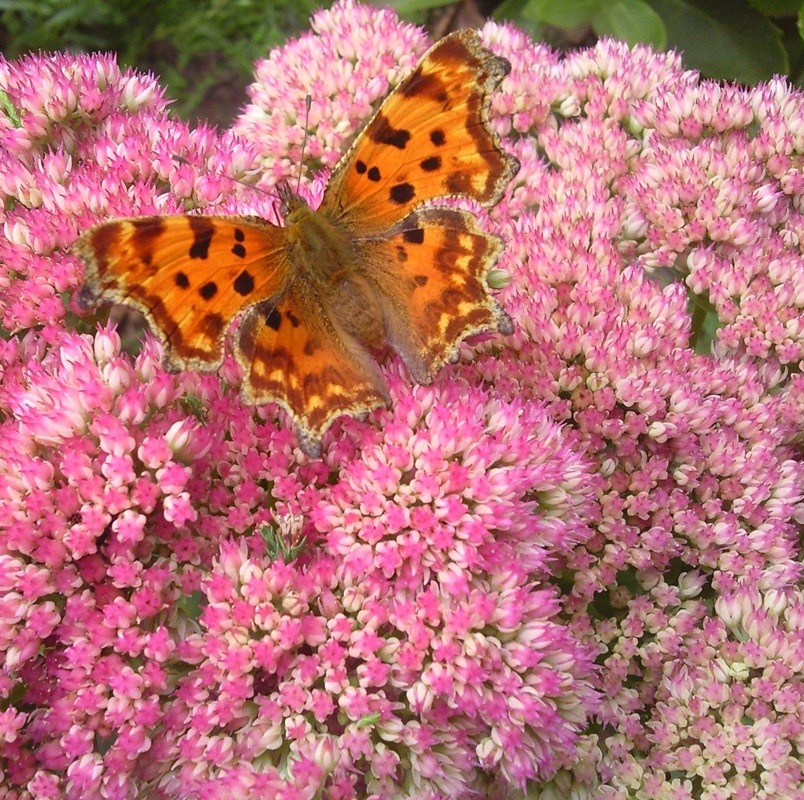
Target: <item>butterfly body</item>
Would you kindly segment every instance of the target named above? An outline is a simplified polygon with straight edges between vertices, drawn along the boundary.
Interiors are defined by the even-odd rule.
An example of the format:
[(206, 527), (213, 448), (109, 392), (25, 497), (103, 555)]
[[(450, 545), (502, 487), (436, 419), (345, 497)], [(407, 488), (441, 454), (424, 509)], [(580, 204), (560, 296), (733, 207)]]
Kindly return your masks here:
[(335, 282), (349, 276), (358, 270), (357, 257), (350, 232), (338, 224), (325, 213), (311, 209), (302, 198), (297, 197), (293, 199), (295, 207), (286, 216), (287, 253), (294, 275), (304, 274), (309, 279), (316, 282)]
[(302, 448), (317, 455), (322, 434), (340, 414), (360, 415), (390, 400), (376, 355), (389, 346), (399, 352), (416, 382), (430, 383), (440, 368), (455, 357), (462, 340), (473, 333), (492, 330), (511, 333), (512, 321), (490, 295), (486, 274), (499, 256), (502, 242), (482, 230), (470, 212), (432, 204), (445, 197), (465, 197), (487, 206), (496, 202), (519, 164), (503, 152), (487, 121), (489, 94), (509, 69), (507, 63), (482, 47), (476, 33), (464, 30), (439, 41), (383, 104), (336, 166), (317, 210), (283, 184), (279, 190), (286, 225), (277, 226), (255, 217), (174, 216), (121, 219), (97, 225), (80, 238), (75, 249), (86, 265), (85, 284), (78, 294), (78, 305), (88, 309), (103, 301), (124, 302), (141, 310), (165, 346), (167, 365), (177, 369), (215, 369), (222, 361), (224, 336), (234, 319), (238, 320), (233, 352), (244, 371), (242, 395), (250, 403), (276, 402), (290, 414), (298, 426)]

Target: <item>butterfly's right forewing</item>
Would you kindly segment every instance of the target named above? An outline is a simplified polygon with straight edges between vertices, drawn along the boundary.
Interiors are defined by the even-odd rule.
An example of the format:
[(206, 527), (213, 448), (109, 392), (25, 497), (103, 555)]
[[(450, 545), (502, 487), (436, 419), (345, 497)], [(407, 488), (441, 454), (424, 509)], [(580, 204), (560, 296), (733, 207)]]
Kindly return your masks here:
[(117, 219), (93, 227), (78, 240), (74, 249), (86, 265), (84, 283), (78, 294), (78, 304), (87, 310), (100, 302), (126, 303), (141, 311), (165, 346), (167, 363), (174, 369), (214, 369), (221, 363), (223, 337), (233, 318), (250, 305), (281, 296), (289, 278), (286, 250), (286, 230), (255, 218), (192, 216), (155, 216)]
[(451, 196), (469, 197), (486, 206), (496, 202), (519, 167), (517, 160), (503, 150), (498, 137), (489, 124), (490, 94), (510, 70), (510, 64), (483, 47), (476, 31), (464, 30), (452, 34), (437, 42), (424, 56), (412, 73), (391, 93), (339, 163), (326, 190), (321, 211), (341, 220), (345, 225), (367, 234), (389, 228), (425, 202)]

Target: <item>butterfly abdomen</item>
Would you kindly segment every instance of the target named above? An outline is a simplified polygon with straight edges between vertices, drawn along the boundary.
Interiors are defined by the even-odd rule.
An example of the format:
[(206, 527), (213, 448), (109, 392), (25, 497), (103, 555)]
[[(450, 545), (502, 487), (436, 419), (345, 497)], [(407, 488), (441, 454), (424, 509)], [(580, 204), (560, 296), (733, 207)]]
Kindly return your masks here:
[(329, 320), (338, 319), (344, 332), (369, 348), (381, 348), (384, 343), (384, 328), (379, 304), (375, 289), (362, 274), (358, 250), (354, 236), (347, 228), (334, 222), (328, 214), (311, 209), (305, 204), (296, 206), (287, 216), (288, 253), (296, 279), (310, 284)]

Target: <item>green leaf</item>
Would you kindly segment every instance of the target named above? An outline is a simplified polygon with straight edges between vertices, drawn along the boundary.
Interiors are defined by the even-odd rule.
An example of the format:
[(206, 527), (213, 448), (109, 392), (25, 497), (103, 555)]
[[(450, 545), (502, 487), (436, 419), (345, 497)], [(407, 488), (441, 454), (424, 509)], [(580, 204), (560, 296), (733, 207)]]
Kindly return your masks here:
[(544, 38), (544, 24), (539, 15), (539, 0), (505, 0), (492, 12), (495, 20), (510, 20), (526, 30), (534, 39), (538, 40)]
[(201, 398), (193, 393), (187, 392), (181, 399), (181, 403), (184, 409), (187, 413), (191, 414), (201, 421), (206, 423), (207, 415), (207, 409)]
[(795, 16), (799, 10), (801, 0), (749, 0), (751, 7), (766, 16), (774, 17)]
[(532, 8), (531, 13), (542, 22), (560, 28), (573, 28), (588, 24), (599, 11), (605, 0), (532, 0), (529, 4)]
[(779, 31), (769, 20), (750, 8), (744, 0), (651, 0), (651, 4), (664, 21), (667, 31), (668, 47), (682, 52), (685, 66), (701, 71), (705, 76), (731, 80), (753, 85), (770, 79), (776, 73), (787, 73), (789, 68), (787, 56), (781, 42)]
[(81, 22), (83, 19), (83, 9), (79, 8), (67, 8), (61, 9), (49, 17), (45, 24), (46, 28), (54, 30), (60, 30), (66, 26)]
[(644, 43), (652, 45), (658, 49), (665, 49), (667, 34), (662, 18), (643, 0), (612, 0), (604, 5), (592, 21), (595, 32), (600, 36), (609, 36), (624, 41), (630, 45)]
[(17, 110), (9, 96), (4, 90), (0, 90), (0, 108), (5, 114), (11, 122), (14, 127), (19, 128), (23, 126)]
[(452, 4), (453, 0), (389, 0), (387, 5), (394, 9), (399, 15), (409, 15), (414, 13)]
[(189, 619), (196, 620), (200, 618), (205, 598), (203, 594), (197, 590), (188, 595), (183, 595), (178, 601), (178, 605), (180, 609)]
[(265, 524), (258, 531), (266, 547), (266, 554), (272, 562), (281, 558), (285, 563), (289, 563), (296, 559), (302, 551), (306, 542), (306, 536), (295, 540), (286, 535), (288, 531)]
[(784, 46), (791, 64), (790, 73), (792, 75), (804, 65), (804, 44), (800, 29), (790, 26), (786, 26), (784, 32), (782, 40)]
[(717, 332), (723, 325), (714, 308), (707, 297), (699, 296), (688, 292), (692, 318), (691, 343), (695, 352), (701, 355), (710, 354), (717, 336)]

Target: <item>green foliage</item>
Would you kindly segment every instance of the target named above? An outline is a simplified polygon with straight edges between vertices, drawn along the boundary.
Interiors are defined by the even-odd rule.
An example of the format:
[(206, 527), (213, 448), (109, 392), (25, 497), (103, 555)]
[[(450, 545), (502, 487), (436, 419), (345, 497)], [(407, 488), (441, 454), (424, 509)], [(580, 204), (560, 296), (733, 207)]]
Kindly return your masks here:
[(22, 126), (22, 124), (17, 110), (7, 93), (0, 89), (0, 112), (4, 113), (14, 127), (18, 128)]
[[(630, 44), (647, 43), (658, 49), (673, 49), (683, 52), (685, 66), (701, 71), (705, 76), (753, 84), (767, 80), (777, 74), (787, 75), (800, 86), (804, 75), (804, 0), (503, 0), (494, 13), (495, 18), (509, 20), (528, 30), (534, 37), (560, 47), (570, 47), (591, 37), (614, 37)], [(451, 5), (450, 0), (397, 0), (391, 4), (402, 13), (417, 15), (436, 6)]]
[(30, 51), (45, 50), (92, 51), (116, 51), (122, 64), (156, 72), (167, 85), (171, 96), (178, 98), (177, 112), (189, 116), (210, 87), (226, 82), (247, 83), (254, 60), (308, 25), (309, 14), (322, 3), (312, 0), (268, 2), (256, 0), (113, 0), (0, 0), (0, 40), (5, 57), (14, 58)]
[[(234, 84), (235, 102), (242, 102), (241, 88), (249, 81), (254, 60), (307, 26), (310, 13), (322, 4), (316, 0), (267, 2), (259, 0), (0, 0), (0, 48), (9, 59), (36, 50), (115, 51), (122, 63), (158, 73), (177, 102), (175, 108), (180, 115), (190, 117), (213, 87)], [(801, 86), (804, 80), (804, 0), (503, 0), (494, 13), (496, 18), (510, 20), (555, 46), (567, 47), (592, 37), (612, 36), (632, 44), (648, 43), (659, 49), (671, 48), (683, 51), (685, 64), (709, 76), (753, 84), (782, 73)], [(421, 21), (434, 7), (451, 5), (455, 0), (391, 0), (397, 11)], [(204, 112), (215, 121), (215, 108), (214, 104)], [(13, 117), (12, 110), (3, 105), (0, 112)]]
[(748, 84), (754, 84), (771, 78), (775, 74), (787, 74), (790, 68), (789, 60), (783, 46), (779, 28), (768, 18), (750, 7), (748, 3), (731, 0), (708, 0), (704, 2), (691, 2), (687, 0), (650, 0), (665, 21), (670, 46), (683, 51), (685, 65), (698, 70), (711, 77), (735, 80)]
[(615, 2), (603, 3), (592, 19), (592, 24), (598, 36), (607, 36), (626, 41), (631, 45), (640, 42), (650, 44), (659, 49), (664, 49), (667, 44), (667, 33), (661, 16), (644, 0), (619, 0)]
[(187, 619), (195, 621), (200, 618), (204, 604), (204, 596), (199, 590), (183, 596), (178, 600), (179, 609)]
[(303, 550), (306, 543), (306, 537), (300, 535), (300, 527), (295, 527), (291, 524), (285, 524), (281, 521), (276, 527), (269, 525), (264, 525), (258, 530), (266, 546), (266, 553), (272, 562), (280, 559), (285, 563), (290, 563), (296, 559)]
[(182, 406), (185, 412), (194, 416), (203, 423), (207, 423), (207, 409), (202, 400), (198, 395), (188, 392), (181, 399)]

